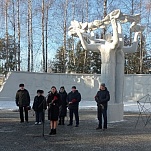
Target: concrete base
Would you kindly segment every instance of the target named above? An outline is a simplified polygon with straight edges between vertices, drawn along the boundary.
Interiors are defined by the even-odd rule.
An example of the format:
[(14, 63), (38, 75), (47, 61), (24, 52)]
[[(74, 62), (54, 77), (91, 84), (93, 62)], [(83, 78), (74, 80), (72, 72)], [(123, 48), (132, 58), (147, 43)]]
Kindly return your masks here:
[(116, 104), (108, 104), (108, 122), (119, 121), (123, 120), (123, 103), (119, 104), (115, 103)]

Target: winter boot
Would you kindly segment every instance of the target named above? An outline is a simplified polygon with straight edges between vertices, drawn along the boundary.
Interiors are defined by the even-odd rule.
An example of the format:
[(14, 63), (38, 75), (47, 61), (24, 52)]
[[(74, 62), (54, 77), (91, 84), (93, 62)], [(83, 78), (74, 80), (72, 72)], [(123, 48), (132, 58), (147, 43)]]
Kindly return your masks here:
[(58, 125), (61, 125), (61, 118), (60, 116)]
[(56, 129), (53, 129), (53, 133), (55, 136), (56, 132)]
[(66, 125), (64, 123), (64, 117), (62, 117), (62, 125)]
[(95, 129), (97, 130), (102, 129), (102, 125), (99, 124), (97, 128)]
[(49, 135), (53, 135), (54, 131), (54, 129), (51, 129), (51, 133), (50, 131)]

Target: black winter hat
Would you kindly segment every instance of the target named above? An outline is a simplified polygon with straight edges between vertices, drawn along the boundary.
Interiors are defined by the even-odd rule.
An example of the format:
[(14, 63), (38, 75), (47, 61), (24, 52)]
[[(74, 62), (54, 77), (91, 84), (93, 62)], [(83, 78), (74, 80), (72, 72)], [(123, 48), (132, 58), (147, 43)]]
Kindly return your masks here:
[(37, 90), (37, 93), (40, 93), (40, 90)]
[(60, 89), (65, 89), (64, 86), (61, 86)]
[(101, 83), (101, 86), (105, 87), (105, 83)]
[(45, 92), (42, 90), (36, 90), (38, 91), (36, 92), (41, 94)]
[(24, 87), (24, 84), (19, 84), (19, 87)]
[(72, 89), (76, 89), (76, 86), (72, 86)]

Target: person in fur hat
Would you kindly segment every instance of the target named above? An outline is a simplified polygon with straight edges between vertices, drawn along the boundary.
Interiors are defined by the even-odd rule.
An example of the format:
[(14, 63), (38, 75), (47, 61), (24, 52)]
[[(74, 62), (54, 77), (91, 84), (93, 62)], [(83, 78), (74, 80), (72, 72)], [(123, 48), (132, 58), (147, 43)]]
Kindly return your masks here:
[(76, 90), (76, 86), (72, 86), (72, 90), (69, 94), (68, 92), (67, 99), (69, 111), (70, 121), (68, 125), (66, 126), (72, 126), (73, 124), (73, 113), (75, 116), (76, 123), (75, 127), (78, 127), (79, 125), (79, 103), (81, 100), (81, 95), (77, 89)]
[(44, 92), (43, 90), (37, 90), (37, 94), (34, 99), (33, 106), (34, 107), (32, 107), (35, 112), (36, 117), (35, 124), (36, 125), (41, 125), (42, 122), (44, 122), (44, 110), (48, 109), (47, 108), (46, 102), (46, 98), (43, 96)]
[(24, 84), (19, 84), (19, 88), (21, 88), (17, 91), (15, 99), (16, 103), (16, 104), (19, 108), (20, 116), (20, 123), (23, 123), (24, 121), (24, 117), (23, 110), (25, 113), (25, 120), (28, 124), (28, 108), (30, 105), (30, 96), (28, 90), (27, 91), (24, 87)]

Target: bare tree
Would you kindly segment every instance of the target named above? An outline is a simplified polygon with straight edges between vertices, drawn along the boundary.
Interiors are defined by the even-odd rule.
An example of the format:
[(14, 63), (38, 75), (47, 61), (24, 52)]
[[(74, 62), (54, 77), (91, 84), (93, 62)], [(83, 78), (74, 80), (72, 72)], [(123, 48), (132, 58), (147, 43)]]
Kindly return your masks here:
[[(14, 44), (14, 48), (16, 52), (16, 25), (15, 12), (15, 0), (12, 0), (13, 10), (13, 34)], [(16, 61), (15, 70), (17, 70), (17, 65), (16, 67), (17, 63), (17, 55), (15, 51), (15, 59)]]
[(34, 63), (33, 56), (33, 34), (32, 21), (32, 1), (30, 1), (30, 35), (31, 41), (30, 39), (31, 44), (30, 49), (31, 47), (31, 71), (32, 73), (34, 68), (32, 67), (34, 66), (33, 63), (34, 65), (33, 61)]
[(32, 40), (33, 42), (32, 33), (32, 4), (31, 0), (28, 0), (28, 22), (27, 20), (28, 28), (28, 72), (33, 71), (33, 43)]
[(9, 61), (8, 56), (8, 50), (9, 52), (8, 47), (8, 1), (6, 0), (5, 3), (5, 30), (6, 38), (5, 36), (6, 40), (6, 71), (8, 71), (8, 59)]
[(21, 38), (20, 33), (20, 0), (17, 0), (17, 12), (18, 18), (17, 16), (18, 28), (18, 71), (20, 71), (20, 42)]
[(45, 33), (45, 37), (46, 51), (46, 63), (45, 72), (47, 72), (48, 66), (48, 15), (49, 9), (49, 5), (47, 5), (46, 10), (46, 19), (45, 30), (46, 28)]
[(62, 54), (63, 52), (62, 56), (63, 64), (63, 72), (62, 70), (63, 73), (66, 72), (66, 67), (65, 63), (67, 62), (65, 60), (66, 56), (65, 58), (66, 52), (66, 46), (67, 40), (66, 42), (67, 36), (67, 18), (68, 4), (68, 0), (66, 0), (64, 6), (64, 19), (63, 32), (63, 49)]
[[(103, 8), (104, 10), (103, 15), (104, 19), (107, 15), (107, 0), (104, 0)], [(103, 39), (105, 39), (106, 29), (105, 27), (103, 30)]]
[(45, 24), (44, 26), (45, 22), (45, 19), (44, 21), (45, 17), (45, 6), (44, 8), (45, 4), (45, 2), (46, 1), (42, 0), (42, 49), (43, 63), (42, 61), (43, 65), (42, 63), (43, 67), (43, 71), (44, 73), (46, 68), (45, 67), (45, 41), (44, 28)]
[[(73, 63), (75, 66), (75, 60), (74, 47), (75, 49), (74, 42), (74, 37), (72, 35), (72, 52), (71, 52), (73, 55), (73, 59), (74, 63)], [(72, 5), (72, 20), (74, 20), (75, 14), (75, 1), (73, 0)], [(70, 60), (69, 59), (69, 61), (70, 61)]]
[[(89, 4), (88, 0), (86, 0), (84, 3), (86, 6), (85, 10), (86, 8), (86, 15), (85, 13), (86, 18), (86, 22), (88, 22), (89, 10)], [(84, 50), (84, 60), (83, 67), (84, 65), (83, 69), (83, 73), (85, 73), (86, 62), (87, 58), (87, 52), (88, 51)]]
[[(143, 52), (144, 54), (142, 47), (142, 34), (141, 32), (140, 39), (140, 72), (142, 75), (143, 71), (143, 55), (144, 57)], [(141, 11), (142, 7), (142, 0), (140, 0), (140, 16), (142, 13), (142, 9)]]

